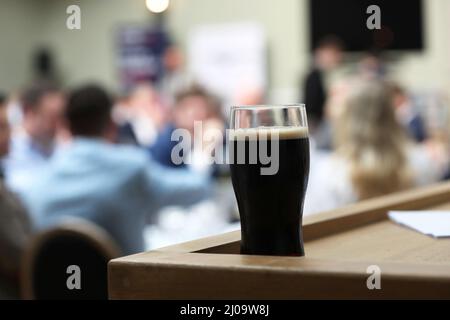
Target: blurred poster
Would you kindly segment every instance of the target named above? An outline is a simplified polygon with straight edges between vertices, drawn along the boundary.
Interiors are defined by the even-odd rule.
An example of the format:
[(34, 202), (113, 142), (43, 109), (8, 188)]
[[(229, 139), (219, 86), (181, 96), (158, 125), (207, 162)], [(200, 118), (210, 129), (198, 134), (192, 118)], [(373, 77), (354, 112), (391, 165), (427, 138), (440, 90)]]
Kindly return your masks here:
[(265, 34), (263, 28), (255, 23), (233, 23), (235, 24), (213, 25), (198, 27), (190, 34), (188, 52), (189, 71), (196, 82), (210, 90), (224, 99), (226, 103), (237, 103), (243, 100), (242, 97), (251, 92), (263, 92), (267, 84), (267, 64)]
[(127, 90), (139, 83), (145, 82), (156, 83), (162, 78), (164, 70), (163, 59), (163, 55), (165, 50), (169, 44), (169, 37), (166, 31), (160, 27), (146, 26), (126, 26), (119, 29), (119, 72), (122, 89)]

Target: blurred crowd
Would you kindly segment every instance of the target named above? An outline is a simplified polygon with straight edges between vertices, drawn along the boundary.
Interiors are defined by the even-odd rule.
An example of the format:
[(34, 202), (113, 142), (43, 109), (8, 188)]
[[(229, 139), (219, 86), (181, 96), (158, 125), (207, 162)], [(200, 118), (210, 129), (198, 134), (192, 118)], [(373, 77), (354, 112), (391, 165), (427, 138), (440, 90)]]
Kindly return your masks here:
[[(182, 154), (193, 161), (173, 163), (172, 152), (178, 141), (172, 141), (172, 131), (183, 128), (194, 135), (194, 122), (201, 121), (205, 137), (209, 129), (224, 132), (227, 125), (228, 110), (214, 94), (197, 85), (181, 72), (169, 69), (161, 84), (139, 83), (125, 93), (115, 96), (97, 84), (84, 84), (74, 89), (63, 89), (48, 79), (39, 79), (18, 93), (5, 94), (0, 101), (0, 155), (2, 159), (2, 180), (0, 187), (0, 273), (17, 278), (22, 252), (32, 234), (69, 218), (85, 219), (101, 227), (111, 235), (125, 255), (163, 245), (239, 227), (235, 204), (226, 166), (206, 163), (204, 154)], [(311, 146), (311, 168), (304, 215), (331, 209), (361, 200), (439, 181), (449, 176), (448, 125), (436, 126), (430, 121), (412, 94), (400, 84), (393, 82), (380, 54), (372, 52), (364, 56), (355, 67), (339, 72), (345, 64), (345, 55), (339, 39), (330, 37), (323, 40), (316, 49), (311, 69), (302, 82), (300, 101), (305, 102), (308, 115)], [(223, 144), (223, 139), (209, 140), (202, 136), (200, 144)], [(167, 57), (170, 66), (180, 59), (174, 50)], [(252, 102), (265, 103), (263, 95), (250, 94)], [(213, 148), (202, 148), (207, 152)]]
[[(305, 78), (303, 90), (307, 111), (312, 144), (311, 151), (311, 171), (305, 205), (305, 214), (328, 210), (361, 200), (436, 182), (448, 178), (449, 158), (448, 106), (444, 102), (440, 111), (431, 118), (426, 110), (429, 106), (423, 104), (399, 84), (392, 80), (382, 56), (380, 52), (368, 52), (355, 64), (345, 70), (343, 45), (337, 38), (327, 37), (316, 47), (312, 70)], [(440, 117), (442, 121), (436, 121), (435, 117)]]

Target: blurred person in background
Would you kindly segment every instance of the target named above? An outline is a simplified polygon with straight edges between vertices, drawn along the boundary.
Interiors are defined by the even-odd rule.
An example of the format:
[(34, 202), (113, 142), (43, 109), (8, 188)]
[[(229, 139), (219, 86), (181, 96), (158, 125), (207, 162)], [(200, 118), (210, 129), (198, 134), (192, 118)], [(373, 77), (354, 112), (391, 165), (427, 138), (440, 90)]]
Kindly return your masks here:
[(341, 63), (343, 55), (343, 45), (339, 38), (332, 36), (328, 36), (321, 40), (314, 52), (314, 64), (312, 70), (307, 75), (304, 81), (303, 96), (303, 100), (306, 106), (309, 125), (312, 131), (317, 130), (323, 120), (325, 103), (327, 99), (327, 88), (326, 81), (327, 73), (337, 68)]
[(418, 142), (423, 142), (427, 137), (425, 126), (424, 122), (421, 116), (415, 109), (411, 99), (402, 87), (396, 84), (391, 84), (391, 95), (393, 100), (393, 104), (397, 118), (402, 125), (406, 128), (411, 138)]
[[(225, 128), (224, 121), (222, 116), (220, 103), (217, 98), (204, 89), (198, 86), (193, 86), (178, 93), (176, 97), (176, 101), (172, 111), (171, 121), (164, 128), (155, 143), (150, 149), (153, 158), (161, 164), (170, 167), (185, 167), (184, 163), (178, 164), (173, 163), (171, 156), (172, 150), (179, 142), (177, 141), (172, 141), (171, 137), (174, 130), (179, 129), (185, 129), (190, 133), (191, 137), (195, 137), (194, 128), (195, 122), (200, 122), (202, 125), (203, 134), (202, 138), (208, 136), (208, 130), (215, 130), (223, 133)], [(208, 168), (202, 164), (202, 159), (211, 155), (205, 154), (192, 154), (190, 155), (184, 154), (183, 157), (191, 156), (192, 164), (195, 168), (203, 167)], [(214, 145), (223, 141), (223, 136), (219, 136), (216, 140), (212, 139), (209, 143)], [(202, 150), (210, 150), (206, 144)], [(208, 140), (201, 143), (207, 144)], [(197, 151), (194, 148), (193, 152)]]
[(380, 52), (374, 51), (369, 51), (364, 54), (358, 63), (358, 76), (366, 80), (381, 80), (386, 77), (386, 68)]
[(38, 82), (26, 89), (21, 96), (21, 103), (23, 116), (21, 130), (13, 133), (11, 144), (11, 151), (4, 163), (5, 176), (7, 185), (13, 190), (20, 193), (23, 188), (27, 187), (32, 179), (48, 161), (54, 151), (58, 132), (61, 127), (61, 122), (65, 104), (65, 97), (63, 92), (57, 87), (49, 83), (42, 82)]
[(116, 97), (113, 108), (112, 115), (114, 121), (118, 127), (117, 137), (116, 142), (120, 144), (125, 144), (130, 145), (139, 146), (139, 143), (132, 125), (130, 122), (132, 118), (128, 101), (128, 97), (126, 94), (122, 96)]
[[(264, 89), (257, 86), (256, 86), (245, 85), (240, 87), (236, 95), (235, 102), (236, 100), (235, 105), (257, 105), (264, 104), (265, 98), (266, 98), (264, 94), (265, 90)], [(224, 112), (228, 115), (230, 111), (228, 106)]]
[(118, 140), (123, 141), (135, 139), (137, 144), (144, 147), (149, 147), (154, 143), (161, 129), (164, 125), (166, 121), (166, 112), (158, 93), (151, 84), (143, 83), (132, 89), (127, 99), (121, 99), (120, 103), (115, 106), (114, 111), (114, 118), (116, 122), (120, 124), (120, 129)]
[(175, 102), (175, 98), (178, 92), (185, 90), (190, 86), (192, 80), (185, 69), (184, 57), (182, 51), (176, 44), (173, 44), (166, 48), (163, 57), (164, 73), (162, 78), (158, 87), (163, 99), (168, 106), (173, 106)]
[(84, 218), (104, 228), (115, 240), (125, 254), (135, 253), (144, 250), (143, 230), (145, 226), (147, 214), (151, 214), (164, 205), (192, 204), (208, 196), (210, 180), (207, 175), (194, 174), (187, 170), (173, 170), (165, 168), (150, 160), (147, 152), (136, 147), (112, 144), (116, 140), (117, 128), (112, 119), (112, 101), (108, 94), (100, 87), (90, 85), (74, 90), (70, 95), (65, 115), (65, 122), (72, 136), (70, 144), (56, 153), (49, 165), (22, 196), (39, 229), (44, 228), (57, 223), (68, 217)]
[(397, 120), (392, 103), (389, 87), (381, 81), (369, 80), (363, 81), (359, 80), (350, 87), (344, 103), (333, 122), (335, 142), (335, 151), (327, 156), (322, 158), (320, 164), (312, 168), (311, 176), (305, 203), (305, 212), (310, 213), (328, 210), (361, 200), (383, 195), (413, 187), (428, 184), (441, 179), (448, 163), (448, 156), (444, 153), (435, 153), (426, 145), (419, 145), (409, 138), (401, 124)]
[[(0, 282), (3, 283), (3, 280), (10, 281), (17, 284), (20, 265), (20, 261), (23, 250), (32, 232), (31, 223), (25, 210), (18, 200), (6, 187), (3, 181), (3, 174), (0, 180)], [(6, 109), (6, 100), (4, 95), (0, 94), (0, 157), (3, 158), (7, 155), (9, 150), (10, 130)]]

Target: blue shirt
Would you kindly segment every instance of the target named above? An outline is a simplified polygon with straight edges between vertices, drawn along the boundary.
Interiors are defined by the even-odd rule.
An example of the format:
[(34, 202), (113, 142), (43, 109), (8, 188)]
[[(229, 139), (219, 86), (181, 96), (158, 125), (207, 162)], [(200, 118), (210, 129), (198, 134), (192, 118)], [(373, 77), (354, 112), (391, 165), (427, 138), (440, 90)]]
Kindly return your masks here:
[(36, 143), (25, 133), (21, 133), (13, 136), (11, 140), (11, 146), (10, 151), (6, 159), (3, 160), (5, 178), (5, 182), (9, 189), (18, 193), (21, 193), (31, 182), (39, 171), (47, 164), (52, 153), (52, 148), (45, 150)]
[(31, 213), (38, 228), (43, 228), (56, 223), (63, 217), (77, 217), (87, 219), (104, 228), (117, 242), (125, 254), (129, 254), (142, 251), (144, 247), (143, 232), (146, 221), (146, 215), (167, 204), (191, 204), (207, 196), (210, 184), (209, 177), (185, 170), (177, 170), (165, 168), (151, 160), (146, 152), (131, 146), (120, 146), (93, 139), (75, 139), (70, 145), (57, 152), (41, 175), (22, 195), (23, 200)]
[(159, 134), (155, 142), (149, 149), (152, 156), (154, 160), (163, 165), (169, 167), (179, 168), (186, 167), (183, 162), (178, 165), (173, 163), (171, 156), (172, 149), (180, 142), (178, 141), (172, 141), (171, 136), (173, 132), (176, 128), (173, 124), (169, 124), (163, 128)]

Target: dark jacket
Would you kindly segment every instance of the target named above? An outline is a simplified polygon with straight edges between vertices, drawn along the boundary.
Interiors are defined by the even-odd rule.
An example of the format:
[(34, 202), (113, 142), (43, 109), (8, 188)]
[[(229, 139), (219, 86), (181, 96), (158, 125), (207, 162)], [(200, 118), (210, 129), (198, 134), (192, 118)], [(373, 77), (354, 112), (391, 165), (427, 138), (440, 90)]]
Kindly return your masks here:
[(31, 222), (25, 209), (14, 195), (6, 189), (2, 181), (0, 181), (0, 274), (9, 277), (13, 277), (17, 276), (19, 270), (21, 257), (24, 249), (32, 233)]
[(322, 73), (319, 69), (315, 68), (306, 76), (304, 84), (304, 101), (306, 108), (308, 118), (312, 123), (316, 124), (320, 123), (323, 118), (324, 112), (324, 107), (326, 99), (326, 92), (323, 81), (323, 77)]

